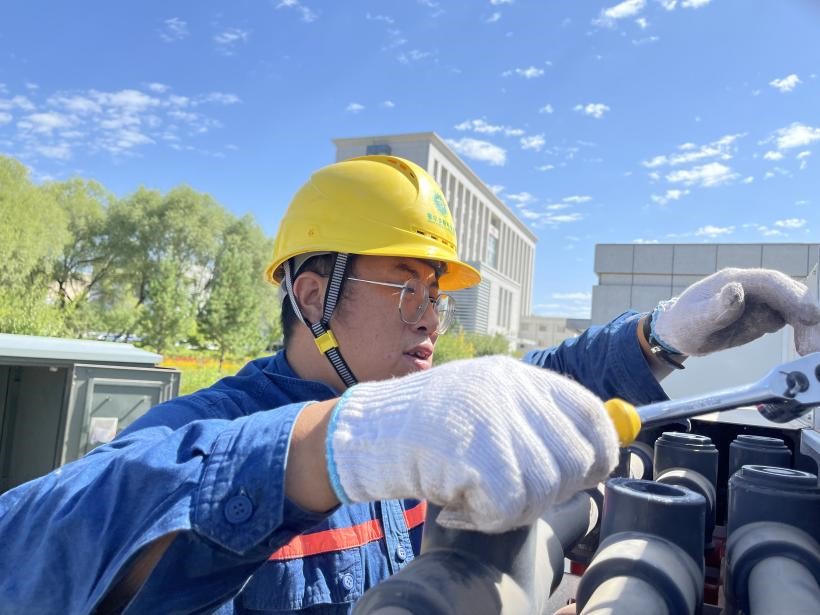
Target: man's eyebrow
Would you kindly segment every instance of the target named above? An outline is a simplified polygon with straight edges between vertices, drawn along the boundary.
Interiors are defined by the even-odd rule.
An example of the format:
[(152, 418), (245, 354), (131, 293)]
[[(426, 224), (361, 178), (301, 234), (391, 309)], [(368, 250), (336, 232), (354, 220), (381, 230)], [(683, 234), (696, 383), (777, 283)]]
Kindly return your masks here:
[(420, 278), (418, 270), (412, 267), (406, 263), (396, 263), (395, 269), (399, 271), (403, 271), (409, 273), (412, 277), (416, 278)]
[[(410, 265), (406, 263), (397, 263), (395, 267), (396, 271), (401, 271), (409, 273), (413, 278), (418, 279), (421, 277), (418, 270)], [(439, 287), (437, 275), (434, 281), (430, 285), (431, 290), (438, 290)]]

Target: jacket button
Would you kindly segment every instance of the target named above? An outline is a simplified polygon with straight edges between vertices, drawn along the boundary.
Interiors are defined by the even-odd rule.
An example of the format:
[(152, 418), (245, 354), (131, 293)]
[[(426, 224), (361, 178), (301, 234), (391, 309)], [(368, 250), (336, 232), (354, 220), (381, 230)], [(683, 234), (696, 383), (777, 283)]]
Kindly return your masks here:
[(407, 554), (405, 549), (403, 545), (399, 545), (396, 550), (395, 554), (396, 558), (399, 562), (402, 562), (406, 560)]
[(225, 505), (224, 512), (227, 521), (232, 524), (240, 524), (245, 522), (251, 517), (253, 510), (253, 506), (250, 499), (244, 495), (237, 495), (230, 498)]
[(354, 579), (352, 574), (347, 573), (342, 576), (342, 584), (345, 590), (349, 591), (353, 588), (354, 584)]

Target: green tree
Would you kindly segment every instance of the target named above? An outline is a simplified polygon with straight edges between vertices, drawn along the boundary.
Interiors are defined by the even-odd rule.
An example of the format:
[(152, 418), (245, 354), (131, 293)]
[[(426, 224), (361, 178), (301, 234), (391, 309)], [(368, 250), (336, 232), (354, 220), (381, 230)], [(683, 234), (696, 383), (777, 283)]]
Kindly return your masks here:
[(62, 311), (68, 331), (75, 336), (84, 336), (91, 330), (100, 330), (100, 324), (88, 299), (112, 271), (117, 254), (116, 247), (108, 238), (107, 210), (115, 197), (96, 182), (76, 178), (68, 181), (48, 184), (43, 188), (54, 200), (63, 212), (67, 220), (68, 236), (61, 253), (55, 260), (52, 269), (52, 278), (56, 287), (57, 303)]
[(200, 331), (210, 343), (217, 347), (220, 371), (226, 355), (247, 356), (259, 353), (268, 343), (262, 334), (263, 310), (265, 296), (262, 276), (266, 244), (263, 233), (250, 216), (246, 216), (227, 227), (222, 240), (222, 244), (217, 254), (212, 278), (208, 286), (208, 295), (200, 316)]
[(476, 357), (501, 354), (510, 354), (510, 345), (508, 339), (503, 335), (499, 333), (491, 336), (479, 333), (468, 333), (467, 338), (474, 348)]
[[(219, 239), (230, 215), (210, 196), (196, 192), (185, 185), (173, 189), (164, 196), (156, 191), (143, 188), (112, 206), (109, 213), (109, 239), (117, 248), (116, 272), (106, 291), (110, 293), (131, 298), (136, 309), (133, 318), (124, 320), (116, 334), (116, 338), (140, 337), (159, 350), (169, 348), (195, 334), (195, 321), (193, 317), (204, 305), (206, 287), (211, 280)], [(118, 298), (108, 295), (103, 301), (114, 304)]]
[(63, 331), (61, 315), (49, 302), (49, 277), (53, 260), (62, 248), (68, 236), (65, 216), (50, 194), (32, 182), (25, 166), (11, 158), (0, 155), (0, 263), (0, 331), (10, 333), (40, 334), (55, 335)]
[(439, 365), (454, 360), (470, 358), (475, 357), (475, 349), (467, 335), (460, 326), (458, 329), (451, 329), (437, 339), (434, 357), (434, 364)]

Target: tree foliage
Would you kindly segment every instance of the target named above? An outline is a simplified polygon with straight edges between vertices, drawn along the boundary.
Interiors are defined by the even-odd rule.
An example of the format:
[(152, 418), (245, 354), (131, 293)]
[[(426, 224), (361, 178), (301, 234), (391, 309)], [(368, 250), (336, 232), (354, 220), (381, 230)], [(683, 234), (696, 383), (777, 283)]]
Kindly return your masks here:
[[(143, 187), (119, 199), (98, 183), (80, 178), (37, 185), (32, 181), (25, 166), (11, 158), (0, 156), (0, 274), (0, 332), (96, 338), (134, 342), (164, 353), (178, 353), (180, 349), (205, 349), (216, 352), (220, 365), (228, 357), (249, 357), (276, 346), (281, 340), (279, 291), (262, 279), (273, 245), (250, 215), (237, 219), (210, 196), (183, 185), (164, 193)], [(507, 339), (500, 335), (490, 337), (457, 329), (438, 339), (435, 362), (508, 352)]]

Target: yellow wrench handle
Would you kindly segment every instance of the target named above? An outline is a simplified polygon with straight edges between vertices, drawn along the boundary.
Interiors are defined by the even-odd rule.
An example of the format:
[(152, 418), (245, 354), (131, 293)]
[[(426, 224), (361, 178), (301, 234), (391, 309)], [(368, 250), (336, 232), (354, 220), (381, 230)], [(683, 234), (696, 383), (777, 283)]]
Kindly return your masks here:
[(625, 447), (635, 441), (641, 429), (641, 421), (640, 416), (633, 405), (616, 397), (605, 402), (605, 407), (614, 425), (618, 435), (621, 447)]

